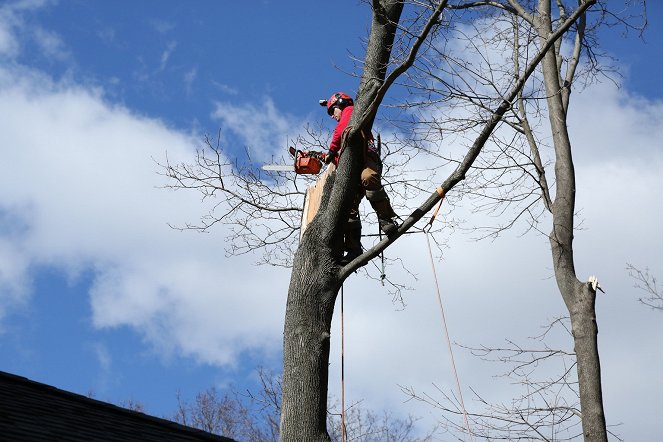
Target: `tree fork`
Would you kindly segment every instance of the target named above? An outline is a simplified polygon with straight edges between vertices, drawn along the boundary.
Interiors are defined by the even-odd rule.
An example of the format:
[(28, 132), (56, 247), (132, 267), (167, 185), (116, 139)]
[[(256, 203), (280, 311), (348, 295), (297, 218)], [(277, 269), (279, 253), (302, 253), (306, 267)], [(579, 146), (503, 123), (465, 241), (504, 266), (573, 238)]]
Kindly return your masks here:
[(356, 125), (357, 116), (368, 110), (372, 117), (361, 122), (362, 127), (351, 130), (345, 142), (344, 159), (323, 190), (323, 200), (319, 212), (306, 229), (295, 256), (289, 289), (284, 328), (284, 351), (283, 394), (280, 425), (281, 441), (297, 441), (326, 442), (330, 440), (326, 427), (329, 353), (331, 322), (335, 303), (342, 281), (335, 259), (342, 251), (343, 229), (357, 185), (361, 171), (361, 163), (355, 160), (362, 154), (363, 143), (361, 128), (369, 131), (380, 100), (375, 100), (377, 91), (384, 80), (403, 3), (395, 0), (375, 0), (373, 4), (373, 17), (362, 79), (355, 103), (355, 110), (350, 125)]

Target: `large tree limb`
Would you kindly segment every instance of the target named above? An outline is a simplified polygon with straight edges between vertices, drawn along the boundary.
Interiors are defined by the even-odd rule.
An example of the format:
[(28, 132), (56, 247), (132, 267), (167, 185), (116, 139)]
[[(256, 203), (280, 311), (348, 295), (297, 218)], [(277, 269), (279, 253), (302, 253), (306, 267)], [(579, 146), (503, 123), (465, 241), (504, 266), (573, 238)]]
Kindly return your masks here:
[(355, 123), (357, 127), (364, 127), (368, 121), (372, 122), (379, 107), (383, 100), (386, 93), (397, 78), (405, 72), (414, 64), (418, 52), (430, 33), (432, 29), (438, 22), (440, 16), (447, 5), (447, 0), (442, 0), (437, 6), (424, 27), (417, 37), (408, 54), (405, 60), (390, 73), (377, 89), (371, 102), (365, 109), (361, 116)]
[(548, 52), (573, 24), (584, 15), (588, 8), (595, 4), (597, 0), (589, 0), (584, 2), (570, 15), (568, 19), (552, 32), (537, 54), (527, 66), (522, 76), (505, 95), (501, 104), (492, 114), (462, 160), (455, 169), (439, 187), (442, 191), (434, 191), (422, 205), (418, 208), (402, 223), (397, 232), (391, 238), (387, 237), (361, 255), (341, 269), (339, 277), (341, 281), (348, 277), (353, 272), (385, 249), (411, 228), (427, 213), (457, 184), (465, 178), (466, 174), (470, 169), (487, 141), (524, 86)]

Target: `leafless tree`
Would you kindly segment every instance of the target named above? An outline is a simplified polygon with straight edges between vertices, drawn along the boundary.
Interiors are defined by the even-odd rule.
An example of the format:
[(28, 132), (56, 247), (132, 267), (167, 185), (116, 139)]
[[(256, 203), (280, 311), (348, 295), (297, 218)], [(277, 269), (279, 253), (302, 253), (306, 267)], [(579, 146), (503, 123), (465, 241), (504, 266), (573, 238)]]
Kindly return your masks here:
[[(232, 387), (222, 395), (213, 387), (199, 393), (192, 402), (184, 401), (178, 393), (178, 408), (172, 420), (184, 425), (247, 442), (275, 442), (279, 440), (279, 426), (280, 404), (282, 392), (280, 376), (260, 368), (258, 372), (260, 383), (257, 391), (239, 391)], [(426, 442), (430, 440), (430, 435), (420, 438), (414, 437), (416, 420), (410, 417), (403, 419), (394, 416), (390, 413), (384, 412), (380, 414), (364, 408), (359, 404), (353, 404), (345, 413), (346, 440), (366, 442)], [(327, 419), (331, 441), (341, 442), (341, 422), (340, 413), (334, 412), (335, 406), (331, 405)]]
[[(508, 387), (511, 398), (507, 400), (492, 400), (473, 389), (474, 397), (472, 411), (467, 413), (473, 437), (494, 441), (499, 440), (566, 441), (583, 439), (578, 381), (576, 371), (576, 356), (572, 349), (553, 348), (548, 345), (548, 341), (572, 337), (569, 317), (556, 318), (536, 336), (529, 338), (525, 345), (509, 339), (501, 346), (461, 347), (484, 361), (501, 366), (502, 373), (496, 376), (496, 382), (504, 382)], [(403, 391), (414, 400), (425, 402), (441, 411), (441, 423), (444, 429), (459, 440), (466, 440), (467, 428), (457, 422), (464, 412), (457, 397), (436, 386), (436, 391), (432, 393), (415, 391), (412, 387), (403, 387)], [(622, 440), (615, 431), (607, 430), (615, 440)]]
[[(172, 180), (166, 187), (174, 189), (188, 189), (200, 192), (203, 203), (209, 203), (209, 212), (202, 217), (199, 223), (173, 227), (179, 229), (208, 231), (218, 224), (223, 224), (229, 228), (226, 254), (231, 255), (240, 255), (260, 250), (262, 254), (259, 263), (272, 265), (291, 266), (293, 253), (299, 240), (299, 230), (304, 196), (307, 188), (315, 180), (309, 175), (296, 175), (288, 173), (266, 173), (257, 167), (248, 150), (242, 158), (230, 159), (222, 149), (220, 131), (216, 139), (206, 135), (202, 148), (196, 152), (195, 160), (189, 163), (173, 163), (167, 158), (160, 166), (162, 172)], [(302, 136), (294, 143), (305, 149), (321, 149), (322, 130), (307, 128), (308, 136)]]
[[(567, 120), (572, 88), (581, 89), (582, 85), (610, 72), (610, 67), (601, 64), (595, 37), (596, 30), (603, 26), (621, 25), (635, 30), (629, 17), (612, 12), (607, 2), (596, 2), (592, 15), (583, 13), (576, 22), (573, 8), (584, 2), (506, 0), (462, 2), (452, 6), (459, 15), (456, 23), (466, 23), (459, 31), (465, 41), (464, 50), (478, 54), (475, 59), (460, 63), (455, 58), (440, 69), (435, 59), (451, 60), (446, 45), (429, 46), (427, 56), (411, 72), (408, 87), (419, 97), (406, 104), (419, 110), (430, 109), (428, 125), (420, 128), (410, 142), (417, 148), (426, 149), (439, 145), (440, 137), (469, 133), (484, 122), (482, 115), (489, 112), (502, 97), (498, 91), (525, 78), (525, 65), (538, 56), (552, 33), (571, 20), (575, 21), (569, 32), (544, 53), (540, 71), (525, 88), (520, 88), (502, 118), (502, 125), (492, 132), (490, 142), (469, 171), (466, 182), (467, 194), (476, 201), (476, 209), (500, 216), (511, 213), (506, 222), (483, 231), (485, 235), (496, 236), (523, 220), (527, 228), (540, 232), (547, 215), (552, 215), (552, 228), (548, 234), (555, 279), (570, 316), (578, 380), (583, 438), (588, 441), (607, 441), (607, 433), (603, 407), (595, 306), (597, 285), (579, 280), (575, 273), (573, 243), (575, 228), (575, 168)], [(475, 10), (468, 20), (462, 21), (463, 12), (470, 7), (493, 8), (492, 16), (485, 20), (476, 20)], [(463, 161), (441, 153), (442, 157), (453, 163)], [(445, 109), (440, 110), (439, 101), (445, 101)], [(503, 52), (496, 55), (495, 48), (501, 48)]]
[[(558, 80), (555, 88), (552, 80), (546, 80), (548, 106), (554, 116), (550, 121), (565, 115), (568, 98), (564, 84), (559, 82), (558, 60), (559, 40), (574, 26), (576, 31), (583, 28), (585, 13), (597, 0), (579, 0), (575, 8), (553, 18), (549, 1), (539, 1), (539, 9), (533, 14), (515, 1), (481, 1), (477, 2), (419, 1), (408, 3), (407, 13), (403, 15), (404, 2), (396, 0), (373, 0), (373, 16), (350, 128), (344, 140), (345, 150), (338, 169), (328, 180), (320, 209), (301, 239), (294, 257), (285, 318), (283, 390), (280, 426), (282, 440), (330, 441), (326, 425), (330, 326), (337, 294), (344, 280), (406, 233), (445, 196), (466, 178), (492, 134), (514, 110), (526, 84), (539, 65)], [(409, 68), (423, 69), (428, 59), (419, 55), (440, 47), (438, 38), (450, 38), (457, 15), (451, 11), (496, 6), (537, 31), (528, 38), (536, 43), (509, 81), (488, 83), (490, 92), (475, 96), (476, 87), (501, 74), (493, 71), (472, 71), (472, 83), (458, 74), (459, 68), (469, 65), (462, 55), (448, 56), (443, 52), (435, 62), (449, 73), (454, 82), (443, 79), (437, 104), (443, 106), (456, 97), (472, 98), (469, 118), (459, 118), (451, 128), (466, 148), (460, 158), (449, 160), (454, 169), (403, 222), (394, 236), (383, 239), (344, 267), (339, 267), (337, 258), (342, 254), (343, 228), (359, 178), (364, 140), (362, 133), (370, 132), (379, 107), (392, 86)], [(272, 247), (294, 237), (299, 204), (293, 204), (302, 195), (296, 182), (281, 188), (277, 177), (268, 185), (253, 171), (225, 159), (219, 150), (212, 148), (212, 157), (200, 153), (193, 166), (165, 164), (165, 173), (174, 180), (174, 186), (197, 189), (206, 198), (221, 196), (223, 209), (204, 220), (203, 229), (220, 222), (229, 222), (237, 227), (233, 234), (240, 244), (235, 253), (259, 247)], [(550, 204), (555, 222), (551, 242), (560, 289), (569, 305), (576, 338), (596, 351), (596, 333), (587, 317), (593, 312), (593, 296), (588, 285), (573, 279), (571, 240), (573, 228), (573, 175), (567, 135), (563, 125), (555, 127), (554, 147), (560, 146), (558, 167), (556, 197)], [(598, 362), (598, 353), (587, 361), (578, 350), (583, 416), (600, 427), (602, 414), (593, 415), (597, 401), (593, 365)], [(273, 219), (281, 228), (263, 223), (261, 219)], [(589, 384), (589, 395), (583, 395), (583, 383)], [(584, 432), (591, 435), (595, 431), (593, 426)], [(435, 75), (441, 71), (430, 69), (430, 74)], [(437, 84), (430, 93), (438, 93)], [(496, 184), (503, 177), (492, 178)]]
[[(331, 440), (335, 442), (347, 441), (376, 442), (428, 442), (433, 440), (434, 428), (422, 436), (417, 436), (416, 419), (411, 416), (404, 419), (395, 416), (387, 411), (379, 413), (363, 409), (358, 403), (346, 408), (343, 422), (339, 413), (335, 413), (331, 406), (328, 421), (328, 429)], [(345, 438), (341, 435), (343, 423), (345, 427)]]
[(128, 400), (121, 402), (119, 406), (120, 406), (127, 409), (138, 412), (145, 413), (145, 408), (144, 404), (140, 402), (133, 399), (128, 399)]
[(627, 269), (630, 275), (636, 282), (635, 287), (645, 292), (647, 296), (639, 298), (639, 301), (643, 304), (656, 310), (663, 310), (663, 290), (655, 276), (652, 275), (646, 267), (643, 271), (631, 264), (627, 264)]
[(187, 402), (177, 395), (178, 408), (173, 418), (175, 422), (212, 433), (247, 442), (275, 442), (279, 440), (278, 433), (278, 409), (266, 408), (256, 401), (250, 400), (233, 389), (221, 395), (216, 388), (212, 387), (197, 394), (193, 402)]

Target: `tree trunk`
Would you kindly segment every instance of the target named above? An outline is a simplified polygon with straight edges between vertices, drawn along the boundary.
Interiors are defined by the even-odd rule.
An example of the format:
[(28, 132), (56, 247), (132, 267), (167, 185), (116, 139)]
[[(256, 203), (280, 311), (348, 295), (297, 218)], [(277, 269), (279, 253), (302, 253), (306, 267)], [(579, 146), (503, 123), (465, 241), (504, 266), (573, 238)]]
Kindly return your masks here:
[(363, 144), (361, 132), (368, 133), (377, 109), (377, 90), (384, 81), (398, 22), (403, 6), (402, 2), (395, 0), (375, 0), (373, 4), (373, 20), (365, 59), (364, 70), (350, 126), (356, 123), (368, 109), (369, 118), (364, 121), (364, 126), (350, 131), (338, 170), (330, 176), (323, 192), (323, 200), (317, 215), (306, 229), (294, 259), (286, 309), (284, 332), (284, 359), (280, 431), (281, 441), (302, 441), (313, 442), (330, 440), (326, 427), (330, 330), (335, 301), (342, 282), (335, 257), (342, 255), (343, 226), (347, 220), (351, 202), (357, 190), (362, 166)]
[(576, 290), (573, 307), (570, 311), (576, 356), (582, 416), (582, 424), (585, 441), (607, 441), (607, 431), (603, 407), (602, 394), (600, 362), (597, 337), (598, 333), (595, 311), (596, 292), (587, 284), (580, 284)]
[(294, 261), (286, 312), (284, 339), (283, 394), (281, 413), (281, 441), (330, 441), (326, 427), (328, 369), (330, 341), (330, 328), (334, 305), (339, 285), (332, 272), (323, 271), (333, 268), (332, 254), (330, 250), (314, 238), (316, 226), (311, 225), (307, 229)]
[[(553, 225), (550, 240), (555, 275), (558, 287), (570, 314), (576, 354), (582, 416), (582, 424), (585, 441), (607, 441), (607, 435), (602, 398), (600, 366), (597, 337), (598, 333), (595, 311), (595, 293), (589, 284), (579, 281), (574, 268), (573, 239), (575, 200), (575, 175), (570, 140), (566, 118), (566, 110), (562, 97), (562, 85), (555, 51), (549, 50), (542, 63), (549, 115), (556, 158), (555, 164), (556, 192), (552, 209)], [(539, 12), (539, 35), (543, 39), (551, 32), (550, 11), (550, 0), (541, 0)]]

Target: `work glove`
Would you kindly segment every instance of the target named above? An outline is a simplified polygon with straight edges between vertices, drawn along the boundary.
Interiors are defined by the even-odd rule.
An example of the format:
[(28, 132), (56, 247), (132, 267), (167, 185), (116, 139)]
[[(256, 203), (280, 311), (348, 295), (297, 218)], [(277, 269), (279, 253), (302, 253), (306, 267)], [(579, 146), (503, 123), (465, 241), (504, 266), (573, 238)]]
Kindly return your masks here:
[(336, 156), (336, 152), (329, 150), (326, 154), (324, 159), (324, 163), (328, 165), (329, 164), (334, 160), (332, 159)]

